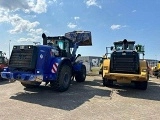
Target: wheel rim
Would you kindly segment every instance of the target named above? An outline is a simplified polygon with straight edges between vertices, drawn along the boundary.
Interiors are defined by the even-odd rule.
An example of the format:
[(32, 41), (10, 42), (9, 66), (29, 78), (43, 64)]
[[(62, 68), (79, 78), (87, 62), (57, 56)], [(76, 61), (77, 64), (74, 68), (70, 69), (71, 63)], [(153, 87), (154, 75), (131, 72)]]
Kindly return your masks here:
[(64, 79), (63, 79), (65, 87), (67, 85), (68, 85), (69, 80), (69, 76), (66, 72), (64, 75)]
[(84, 69), (82, 70), (83, 74), (83, 78), (87, 77), (86, 76), (86, 70)]

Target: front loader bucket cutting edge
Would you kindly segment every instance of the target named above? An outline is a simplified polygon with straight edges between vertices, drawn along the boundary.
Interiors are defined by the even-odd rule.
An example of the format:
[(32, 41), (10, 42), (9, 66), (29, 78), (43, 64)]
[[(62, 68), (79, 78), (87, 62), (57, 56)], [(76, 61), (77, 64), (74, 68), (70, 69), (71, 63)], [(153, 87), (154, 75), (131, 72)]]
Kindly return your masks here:
[(65, 33), (65, 37), (71, 39), (74, 43), (79, 42), (79, 46), (92, 46), (92, 41), (91, 32), (89, 31), (75, 31), (71, 32)]

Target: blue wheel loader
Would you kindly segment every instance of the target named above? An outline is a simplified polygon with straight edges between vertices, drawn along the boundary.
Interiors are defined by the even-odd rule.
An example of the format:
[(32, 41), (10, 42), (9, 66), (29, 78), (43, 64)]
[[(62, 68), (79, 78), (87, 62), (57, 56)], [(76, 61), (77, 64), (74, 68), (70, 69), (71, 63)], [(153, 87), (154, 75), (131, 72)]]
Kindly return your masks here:
[(78, 82), (84, 82), (86, 77), (86, 69), (85, 65), (81, 62), (75, 60), (80, 56), (82, 56), (80, 54), (76, 55), (76, 52), (79, 46), (88, 46), (92, 45), (91, 32), (89, 31), (74, 31), (72, 32), (68, 32), (67, 34), (66, 32), (64, 36), (56, 36), (52, 37), (48, 36), (47, 37), (45, 33), (42, 34), (43, 41), (43, 45), (17, 45), (13, 46), (13, 49), (9, 60), (9, 64), (7, 68), (6, 66), (3, 71), (1, 73), (2, 78), (8, 79), (12, 81), (20, 81), (23, 86), (27, 88), (40, 86), (41, 82), (45, 82), (46, 86), (48, 83), (53, 89), (57, 91), (62, 92), (67, 91), (70, 86), (71, 81), (74, 79)]

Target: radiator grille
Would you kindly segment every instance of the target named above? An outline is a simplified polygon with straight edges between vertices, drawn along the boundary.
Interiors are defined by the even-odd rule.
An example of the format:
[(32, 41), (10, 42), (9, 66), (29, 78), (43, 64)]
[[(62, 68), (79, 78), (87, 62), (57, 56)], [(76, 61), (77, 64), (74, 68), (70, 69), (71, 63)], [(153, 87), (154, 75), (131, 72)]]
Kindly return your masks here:
[(36, 62), (37, 48), (34, 46), (24, 46), (24, 50), (23, 48), (22, 50), (20, 46), (14, 46), (13, 48), (9, 62), (9, 66), (12, 67), (17, 68), (21, 68), (34, 69), (36, 64)]
[(110, 71), (114, 73), (136, 73), (134, 74), (139, 73), (139, 59), (138, 54), (129, 53), (125, 55), (122, 55), (122, 52), (121, 54), (121, 56), (119, 52), (119, 54), (113, 54), (111, 57), (111, 67)]

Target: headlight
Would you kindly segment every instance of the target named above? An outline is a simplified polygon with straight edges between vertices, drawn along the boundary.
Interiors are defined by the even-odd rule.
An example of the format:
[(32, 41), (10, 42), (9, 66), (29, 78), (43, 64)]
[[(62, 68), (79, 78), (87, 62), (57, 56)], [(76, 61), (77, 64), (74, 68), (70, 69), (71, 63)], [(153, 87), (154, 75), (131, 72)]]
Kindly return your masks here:
[(4, 67), (3, 70), (3, 72), (8, 72), (8, 67)]
[(40, 72), (38, 69), (37, 71), (38, 75)]
[(108, 70), (108, 66), (104, 66), (103, 69), (104, 70)]
[(147, 72), (147, 69), (142, 69), (142, 72)]

